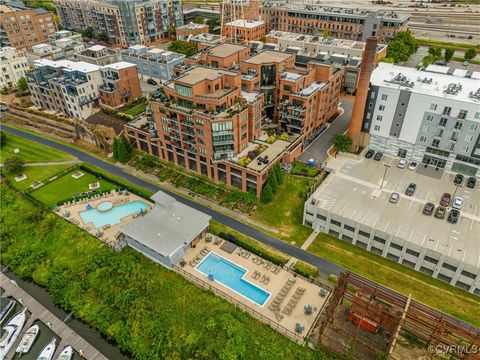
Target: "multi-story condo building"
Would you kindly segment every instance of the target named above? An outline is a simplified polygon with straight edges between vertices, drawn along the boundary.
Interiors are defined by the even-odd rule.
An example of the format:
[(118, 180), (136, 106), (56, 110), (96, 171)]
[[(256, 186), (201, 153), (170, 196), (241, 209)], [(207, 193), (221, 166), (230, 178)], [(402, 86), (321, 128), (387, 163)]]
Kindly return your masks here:
[(114, 49), (109, 48), (101, 45), (94, 45), (89, 47), (82, 51), (75, 53), (75, 61), (84, 61), (96, 65), (103, 66), (115, 63), (121, 60), (120, 52)]
[(34, 61), (39, 59), (62, 60), (62, 59), (69, 60), (75, 60), (75, 52), (79, 52), (85, 49), (85, 45), (80, 34), (65, 30), (54, 32), (48, 39), (48, 43), (39, 44), (32, 46), (32, 51), (26, 51), (26, 56), (30, 66), (33, 66)]
[(26, 58), (23, 51), (18, 51), (14, 48), (8, 47), (2, 47), (0, 50), (0, 89), (8, 88), (16, 86), (16, 85), (21, 77), (24, 76), (29, 67)]
[(258, 41), (265, 37), (267, 33), (266, 26), (265, 22), (261, 20), (242, 20), (238, 19), (233, 21), (229, 22), (223, 24), (222, 34), (228, 39), (228, 41), (248, 44), (251, 41)]
[(252, 191), (259, 196), (271, 167), (301, 145), (294, 136), (289, 140), (277, 140), (271, 144), (266, 141), (268, 136), (262, 130), (263, 95), (258, 93), (242, 91), (242, 76), (239, 72), (202, 66), (195, 66), (186, 70), (172, 81), (162, 85), (163, 94), (151, 101), (153, 116), (151, 122), (137, 121), (126, 125), (126, 132), (137, 147), (153, 155), (245, 191)]
[(135, 64), (124, 62), (120, 62), (108, 65), (101, 68), (101, 75), (104, 83), (100, 86), (100, 97), (102, 106), (110, 107), (113, 108), (121, 106), (130, 100), (142, 96), (138, 74), (137, 67)]
[(19, 49), (30, 48), (35, 45), (46, 41), (50, 35), (54, 33), (57, 29), (53, 14), (41, 8), (30, 8), (26, 6), (21, 2), (6, 2), (0, 2), (0, 44), (2, 48), (9, 46)]
[(67, 29), (79, 30), (91, 27), (97, 33), (105, 33), (111, 42), (125, 47), (137, 44), (148, 44), (163, 41), (171, 27), (183, 25), (183, 17), (180, 0), (112, 0), (108, 1), (96, 0), (57, 0), (55, 4), (57, 8), (63, 27)]
[(182, 65), (185, 59), (185, 55), (180, 54), (158, 48), (152, 48), (142, 45), (134, 45), (125, 50), (121, 51), (122, 60), (137, 65), (139, 73), (142, 79), (151, 79), (157, 81), (166, 81), (171, 79), (174, 73), (174, 68), (177, 66)]
[(192, 64), (198, 64), (205, 65), (216, 68), (227, 69), (238, 67), (241, 61), (249, 57), (250, 55), (250, 48), (244, 45), (227, 43), (222, 43), (222, 44), (206, 48), (189, 58), (185, 62), (187, 65)]
[(192, 22), (197, 18), (203, 18), (209, 20), (220, 20), (220, 13), (218, 10), (214, 10), (201, 8), (191, 8), (193, 9), (189, 9), (183, 10), (184, 22), (187, 23)]
[(480, 114), (480, 73), (463, 70), (451, 70), (446, 67), (434, 66), (426, 69), (443, 72), (422, 71), (381, 62), (372, 74), (363, 123), (363, 131), (370, 134), (370, 147), (390, 155), (414, 160), (420, 163), (473, 176), (480, 177)]
[(399, 31), (407, 30), (409, 15), (392, 11), (380, 11), (372, 9), (368, 9), (333, 7), (319, 5), (277, 3), (265, 0), (262, 5), (256, 0), (239, 1), (233, 0), (232, 4), (226, 5), (224, 11), (224, 23), (234, 20), (232, 15), (236, 14), (236, 18), (240, 18), (239, 14), (242, 14), (242, 5), (245, 18), (253, 20), (260, 19), (266, 22), (267, 31), (276, 30), (295, 32), (303, 34), (320, 35), (324, 32), (328, 32), (332, 37), (363, 41), (369, 36), (377, 36), (380, 43), (389, 43)]
[(196, 35), (203, 34), (208, 34), (209, 26), (204, 24), (199, 24), (192, 22), (191, 22), (187, 24), (176, 28), (176, 36), (177, 40), (188, 40), (192, 37)]

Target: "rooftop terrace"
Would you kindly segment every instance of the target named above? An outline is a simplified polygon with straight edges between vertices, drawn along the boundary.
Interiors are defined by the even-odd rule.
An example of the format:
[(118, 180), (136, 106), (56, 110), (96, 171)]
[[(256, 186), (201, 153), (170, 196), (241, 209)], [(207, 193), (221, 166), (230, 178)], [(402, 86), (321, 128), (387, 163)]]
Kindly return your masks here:
[(294, 56), (293, 54), (289, 54), (284, 52), (268, 50), (259, 53), (244, 60), (244, 62), (255, 64), (274, 63), (279, 63), (288, 59)]

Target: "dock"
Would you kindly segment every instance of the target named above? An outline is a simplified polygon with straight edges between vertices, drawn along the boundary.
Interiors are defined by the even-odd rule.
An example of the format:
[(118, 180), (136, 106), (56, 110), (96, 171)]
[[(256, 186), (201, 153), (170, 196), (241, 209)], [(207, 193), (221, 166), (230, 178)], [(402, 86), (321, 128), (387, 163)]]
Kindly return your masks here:
[(21, 288), (13, 283), (9, 277), (3, 273), (0, 273), (0, 282), (2, 287), (5, 291), (3, 295), (5, 297), (11, 296), (17, 300), (21, 299), (22, 306), (26, 307), (31, 314), (25, 325), (6, 358), (9, 360), (14, 358), (15, 350), (20, 342), (24, 332), (35, 320), (39, 320), (46, 324), (51, 324), (50, 329), (61, 338), (61, 342), (57, 344), (57, 348), (55, 356), (58, 356), (66, 345), (70, 345), (77, 351), (82, 350), (85, 358), (89, 360), (107, 360), (109, 359), (61, 320), (53, 314), (25, 291)]

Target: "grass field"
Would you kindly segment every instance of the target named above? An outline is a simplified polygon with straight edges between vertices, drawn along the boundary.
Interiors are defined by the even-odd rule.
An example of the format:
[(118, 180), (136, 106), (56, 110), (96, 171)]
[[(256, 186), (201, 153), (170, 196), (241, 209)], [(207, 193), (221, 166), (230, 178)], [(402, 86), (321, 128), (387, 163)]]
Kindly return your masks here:
[(309, 248), (308, 251), (339, 264), (345, 268), (405, 295), (412, 294), (413, 298), (425, 304), (464, 320), (476, 326), (480, 326), (480, 298), (474, 295), (411, 269), (382, 257), (364, 250), (328, 235), (321, 233)]
[(101, 191), (108, 191), (116, 187), (105, 180), (96, 177), (81, 170), (85, 175), (78, 179), (73, 179), (72, 174), (77, 170), (75, 170), (44, 186), (32, 192), (30, 195), (50, 207), (52, 207), (62, 200), (65, 200), (77, 194), (84, 192), (89, 191), (89, 184), (92, 183), (99, 182), (101, 187), (96, 190)]
[[(64, 152), (40, 144), (5, 132), (6, 139), (5, 144), (1, 147), (0, 156), (0, 162), (4, 162), (8, 158), (14, 156), (18, 156), (22, 158), (27, 162), (58, 162), (72, 160), (74, 159), (74, 157)], [(14, 150), (18, 148), (21, 151), (15, 155)]]
[(267, 204), (260, 204), (251, 216), (252, 219), (258, 221), (278, 230), (278, 233), (272, 233), (272, 235), (285, 241), (291, 242), (295, 242), (295, 245), (300, 247), (308, 237), (313, 230), (302, 225), (304, 203), (307, 189), (312, 180), (291, 175), (286, 175), (283, 182), (275, 193), (273, 201)]
[(6, 176), (11, 182), (14, 187), (19, 190), (24, 191), (28, 189), (35, 181), (43, 181), (52, 177), (56, 175), (62, 171), (71, 167), (71, 164), (67, 164), (63, 165), (36, 166), (24, 167), (22, 173), (26, 175), (27, 179), (17, 183), (14, 179), (14, 175), (8, 174)]

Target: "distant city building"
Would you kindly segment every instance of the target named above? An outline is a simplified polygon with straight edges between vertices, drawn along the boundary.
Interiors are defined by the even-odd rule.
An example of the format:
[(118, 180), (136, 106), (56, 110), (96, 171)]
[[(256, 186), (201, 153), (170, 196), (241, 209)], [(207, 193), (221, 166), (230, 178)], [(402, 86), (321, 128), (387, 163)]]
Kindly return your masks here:
[(184, 21), (186, 23), (192, 22), (197, 18), (201, 18), (209, 20), (220, 20), (220, 12), (216, 10), (205, 9), (199, 8), (195, 8), (191, 9), (187, 9), (183, 11)]
[(208, 29), (208, 25), (199, 24), (191, 22), (186, 25), (181, 26), (176, 28), (176, 36), (177, 40), (189, 40), (190, 38), (191, 37), (196, 35), (208, 33), (209, 27)]
[(84, 61), (96, 65), (103, 66), (114, 63), (119, 62), (121, 59), (120, 52), (114, 49), (109, 48), (101, 45), (93, 45), (75, 54), (75, 60), (80, 61)]
[(94, 0), (56, 0), (55, 5), (64, 28), (78, 31), (91, 27), (97, 35), (104, 32), (112, 43), (124, 46), (139, 44), (149, 44), (163, 41), (168, 34), (170, 28), (183, 25), (182, 5), (180, 0), (112, 0), (108, 1)]
[(393, 11), (339, 7), (330, 7), (322, 5), (294, 4), (289, 4), (282, 2), (264, 1), (262, 5), (258, 0), (248, 0), (246, 1), (233, 1), (224, 7), (224, 23), (241, 18), (242, 11), (246, 19), (255, 20), (261, 19), (266, 22), (267, 31), (276, 30), (293, 32), (318, 36), (327, 33), (334, 38), (342, 38), (360, 41), (366, 41), (367, 36), (377, 36), (380, 43), (389, 43), (399, 31), (406, 31), (409, 18), (408, 14)]
[(14, 48), (8, 47), (2, 47), (0, 50), (0, 88), (10, 88), (16, 86), (20, 78), (24, 76), (29, 67), (28, 63), (23, 51), (18, 51)]
[(248, 42), (261, 40), (267, 33), (266, 25), (264, 21), (260, 20), (240, 20), (238, 19), (230, 22), (224, 23), (222, 33), (229, 41), (248, 44)]
[(121, 106), (131, 100), (142, 96), (138, 74), (137, 67), (135, 64), (124, 62), (120, 62), (108, 65), (101, 68), (101, 72), (103, 83), (100, 88), (100, 97), (102, 106), (114, 108)]
[(0, 44), (2, 48), (10, 46), (18, 49), (31, 48), (32, 46), (46, 41), (50, 35), (54, 33), (57, 29), (54, 19), (54, 14), (41, 8), (31, 8), (25, 5), (20, 1), (14, 1), (6, 2), (2, 1), (0, 4)]
[(57, 31), (48, 38), (48, 43), (45, 43), (34, 45), (30, 51), (26, 51), (26, 56), (30, 66), (33, 66), (35, 60), (41, 59), (60, 60), (75, 60), (75, 53), (85, 49), (85, 45), (80, 34), (65, 30), (61, 31)]
[(174, 73), (174, 67), (181, 65), (185, 59), (185, 55), (180, 54), (158, 48), (152, 48), (142, 45), (134, 45), (125, 50), (121, 51), (122, 60), (131, 63), (136, 64), (141, 78), (146, 80), (151, 79), (159, 82), (170, 80)]
[(370, 134), (370, 148), (393, 156), (397, 156), (440, 168), (480, 178), (480, 73), (440, 66), (432, 66), (423, 71), (381, 62), (372, 74), (363, 122), (363, 131)]

